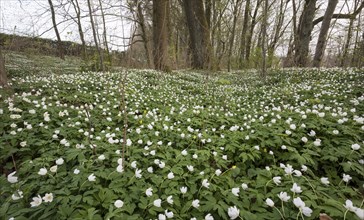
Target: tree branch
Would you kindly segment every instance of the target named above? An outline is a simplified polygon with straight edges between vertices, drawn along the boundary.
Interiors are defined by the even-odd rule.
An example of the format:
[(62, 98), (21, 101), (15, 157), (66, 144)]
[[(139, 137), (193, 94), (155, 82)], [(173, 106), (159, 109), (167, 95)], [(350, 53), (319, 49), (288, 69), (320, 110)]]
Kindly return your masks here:
[[(355, 19), (355, 18), (361, 11), (364, 7), (364, 2), (363, 0), (361, 4), (353, 13), (349, 14), (333, 14), (332, 18), (335, 19)], [(313, 21), (313, 26), (317, 25), (318, 24), (323, 21), (324, 16), (322, 16), (318, 18)]]

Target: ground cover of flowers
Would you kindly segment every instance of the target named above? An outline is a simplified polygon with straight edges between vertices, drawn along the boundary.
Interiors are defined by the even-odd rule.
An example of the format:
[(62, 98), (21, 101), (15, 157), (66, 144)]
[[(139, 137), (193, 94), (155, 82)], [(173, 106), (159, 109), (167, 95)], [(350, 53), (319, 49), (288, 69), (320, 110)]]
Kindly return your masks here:
[[(131, 70), (114, 73), (93, 73), (16, 75), (12, 80), (13, 96), (0, 89), (0, 160), (2, 167), (0, 181), (0, 219), (260, 219), (316, 219), (324, 212), (335, 219), (364, 219), (363, 195), (364, 169), (364, 75), (362, 70), (326, 70), (290, 70), (278, 71), (269, 76), (264, 84), (257, 76), (258, 72), (208, 75), (189, 72), (176, 72), (168, 75), (146, 70)], [(123, 145), (125, 150), (125, 160), (123, 160)], [(124, 136), (124, 124), (128, 130)]]

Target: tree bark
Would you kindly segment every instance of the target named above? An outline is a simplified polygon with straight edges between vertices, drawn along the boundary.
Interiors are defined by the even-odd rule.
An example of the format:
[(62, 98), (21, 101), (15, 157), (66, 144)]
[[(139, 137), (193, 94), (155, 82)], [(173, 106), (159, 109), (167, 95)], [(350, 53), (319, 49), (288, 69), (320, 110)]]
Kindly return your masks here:
[(92, 31), (93, 32), (93, 36), (96, 49), (98, 54), (98, 58), (100, 63), (98, 64), (100, 65), (99, 68), (101, 71), (104, 71), (104, 66), (103, 57), (101, 53), (101, 49), (100, 49), (97, 37), (96, 29), (95, 28), (95, 24), (93, 19), (93, 15), (92, 11), (91, 4), (90, 0), (87, 0), (88, 7), (90, 19)]
[(254, 28), (255, 28), (257, 21), (258, 10), (261, 4), (262, 0), (257, 0), (255, 9), (252, 17), (252, 21), (250, 27), (250, 29), (247, 35), (247, 39), (245, 55), (245, 61), (248, 65), (249, 63), (251, 50), (252, 46)]
[(240, 0), (236, 0), (233, 11), (233, 23), (232, 32), (230, 36), (230, 42), (228, 54), (228, 72), (232, 71), (231, 70), (231, 58), (234, 44), (235, 36), (235, 32), (238, 15), (239, 5)]
[(138, 1), (137, 4), (137, 12), (138, 22), (141, 29), (141, 35), (144, 45), (144, 47), (148, 64), (149, 68), (153, 68), (153, 61), (150, 50), (149, 45), (149, 39), (148, 34), (146, 30), (145, 18), (144, 17), (142, 5), (142, 1)]
[(192, 63), (193, 68), (198, 69), (209, 69), (213, 68), (213, 57), (211, 44), (210, 37), (210, 32), (206, 18), (204, 9), (203, 4), (203, 0), (184, 0), (184, 5), (190, 37), (191, 46), (193, 58)]
[(82, 51), (81, 55), (84, 61), (87, 60), (87, 56), (86, 43), (84, 37), (81, 20), (81, 10), (79, 5), (78, 0), (71, 0), (71, 2), (73, 6), (76, 13), (77, 21), (78, 30), (82, 46)]
[(169, 0), (153, 0), (153, 44), (154, 48), (153, 52), (155, 70), (170, 71), (170, 68), (168, 62), (168, 39), (169, 35), (168, 24), (170, 10), (169, 5)]
[(320, 67), (324, 52), (326, 44), (328, 31), (330, 27), (331, 20), (337, 4), (339, 0), (330, 0), (326, 9), (320, 31), (318, 41), (316, 47), (313, 63), (314, 68), (315, 67)]
[(261, 44), (262, 52), (262, 64), (261, 77), (264, 81), (266, 77), (267, 67), (267, 60), (266, 62), (267, 54), (267, 45), (266, 38), (267, 30), (268, 12), (268, 0), (265, 0), (264, 3), (263, 13), (262, 30), (262, 46)]
[(241, 35), (240, 48), (240, 55), (239, 64), (239, 68), (243, 68), (244, 64), (246, 48), (247, 34), (248, 26), (250, 18), (250, 0), (246, 0), (244, 12), (244, 17), (242, 31)]
[(59, 32), (57, 27), (57, 23), (56, 23), (54, 7), (52, 1), (53, 0), (48, 0), (48, 2), (50, 7), (52, 18), (53, 28), (54, 28), (57, 39), (57, 44), (58, 50), (57, 52), (59, 57), (64, 60), (64, 49)]
[(295, 42), (295, 62), (296, 66), (300, 67), (304, 67), (307, 66), (308, 61), (309, 45), (311, 39), (311, 35), (313, 27), (313, 21), (316, 9), (316, 1), (318, 0), (306, 0), (304, 8), (300, 18), (300, 21), (297, 32), (297, 38)]
[(2, 54), (2, 50), (0, 46), (0, 86), (5, 88), (9, 87), (8, 80), (5, 68), (5, 63), (4, 58)]
[(111, 58), (108, 44), (107, 35), (106, 23), (104, 10), (103, 9), (102, 1), (100, 0), (99, 1), (100, 8), (103, 24), (103, 37), (105, 49), (107, 54), (107, 58), (109, 63), (110, 66), (111, 64), (111, 60), (112, 62)]

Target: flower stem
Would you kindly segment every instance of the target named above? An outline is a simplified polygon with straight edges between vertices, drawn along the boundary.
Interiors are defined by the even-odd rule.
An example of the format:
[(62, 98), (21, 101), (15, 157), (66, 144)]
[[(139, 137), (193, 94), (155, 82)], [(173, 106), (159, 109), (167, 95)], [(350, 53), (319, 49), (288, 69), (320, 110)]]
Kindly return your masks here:
[(309, 180), (303, 175), (302, 176), (309, 184), (316, 196), (317, 196), (317, 194), (315, 190)]
[(344, 220), (346, 220), (346, 216), (349, 210), (347, 209), (344, 214)]
[(282, 200), (281, 199), (282, 210), (284, 218), (285, 217), (284, 204)]
[(279, 213), (281, 216), (283, 220), (285, 219), (282, 213), (280, 212), (278, 208), (274, 207)]

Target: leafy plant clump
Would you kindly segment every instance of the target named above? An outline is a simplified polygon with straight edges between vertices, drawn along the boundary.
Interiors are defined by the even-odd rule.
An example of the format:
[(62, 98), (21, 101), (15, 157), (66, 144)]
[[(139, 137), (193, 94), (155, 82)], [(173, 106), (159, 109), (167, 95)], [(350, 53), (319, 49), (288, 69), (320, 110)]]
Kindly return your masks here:
[(263, 84), (255, 72), (214, 75), (207, 77), (198, 73), (177, 72), (167, 75), (148, 70), (133, 70), (116, 73), (80, 73), (28, 75), (17, 74), (11, 79), (15, 94), (10, 96), (0, 91), (0, 161), (2, 169), (0, 180), (0, 217), (7, 219), (246, 219), (318, 219), (320, 213), (325, 213), (335, 219), (363, 219), (364, 149), (364, 74), (359, 70), (302, 70), (291, 69), (272, 73)]

